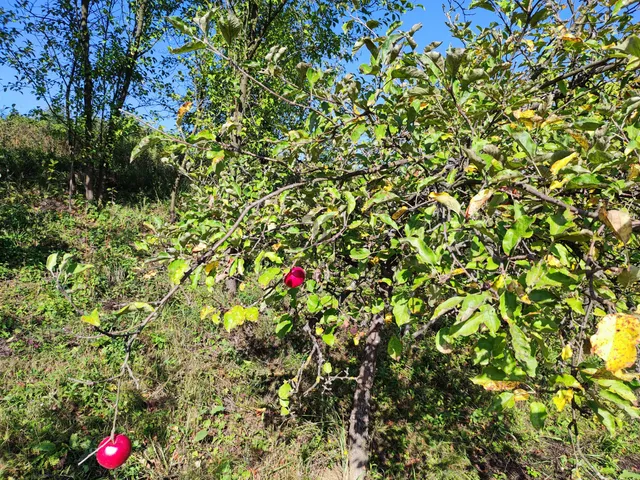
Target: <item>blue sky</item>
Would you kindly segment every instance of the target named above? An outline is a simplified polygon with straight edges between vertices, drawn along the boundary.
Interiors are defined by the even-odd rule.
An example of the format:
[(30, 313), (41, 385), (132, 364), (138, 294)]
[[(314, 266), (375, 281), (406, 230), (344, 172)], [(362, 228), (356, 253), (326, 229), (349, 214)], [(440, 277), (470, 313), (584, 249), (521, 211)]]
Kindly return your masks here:
[[(445, 23), (446, 19), (441, 0), (425, 0), (425, 9), (417, 9), (403, 15), (404, 28), (408, 30), (413, 24), (423, 23), (422, 29), (416, 33), (415, 38), (421, 48), (434, 41), (444, 42), (438, 50), (444, 53), (449, 45), (459, 46), (459, 43), (452, 39)], [(21, 92), (11, 91), (5, 91), (0, 88), (0, 114), (6, 113), (14, 106), (20, 113), (27, 113), (35, 108), (46, 107), (45, 103), (38, 100), (30, 91), (26, 90)], [(15, 71), (9, 67), (0, 65), (0, 85), (13, 80), (15, 76)], [(491, 18), (491, 14), (483, 10), (476, 10), (477, 13), (469, 18), (476, 24), (487, 24)], [(356, 61), (346, 66), (348, 70), (356, 70), (360, 62)]]

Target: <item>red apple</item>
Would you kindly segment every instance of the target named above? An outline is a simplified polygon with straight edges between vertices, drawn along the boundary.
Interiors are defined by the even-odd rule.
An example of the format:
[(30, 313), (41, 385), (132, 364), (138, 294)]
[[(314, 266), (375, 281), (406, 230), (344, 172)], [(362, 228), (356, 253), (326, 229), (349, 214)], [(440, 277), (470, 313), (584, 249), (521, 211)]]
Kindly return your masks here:
[(131, 443), (127, 436), (118, 433), (112, 442), (110, 437), (106, 437), (99, 445), (99, 449), (96, 454), (96, 459), (101, 466), (107, 469), (114, 469), (120, 467), (127, 459), (130, 455), (131, 451)]
[(284, 279), (284, 283), (290, 288), (294, 288), (298, 287), (304, 283), (305, 277), (305, 270), (300, 267), (293, 267), (290, 272), (285, 275)]

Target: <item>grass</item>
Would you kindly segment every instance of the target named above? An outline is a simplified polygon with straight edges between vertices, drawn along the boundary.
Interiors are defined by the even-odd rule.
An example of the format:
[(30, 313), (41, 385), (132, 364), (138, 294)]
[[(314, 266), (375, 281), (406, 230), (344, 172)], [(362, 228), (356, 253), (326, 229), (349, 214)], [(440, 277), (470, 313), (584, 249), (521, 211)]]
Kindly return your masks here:
[[(110, 474), (92, 460), (76, 465), (109, 433), (116, 386), (99, 380), (115, 375), (124, 354), (121, 343), (95, 337), (51, 284), (43, 264), (52, 251), (66, 251), (95, 267), (86, 274), (86, 287), (75, 296), (82, 309), (105, 308), (134, 299), (155, 300), (168, 285), (165, 273), (154, 264), (145, 264), (133, 244), (143, 234), (149, 234), (149, 222), (166, 215), (164, 204), (108, 205), (100, 211), (79, 203), (71, 213), (63, 203), (37, 190), (4, 190), (0, 214), (0, 479), (70, 478), (301, 479), (340, 480), (345, 464), (346, 434), (352, 383), (336, 385), (335, 395), (314, 394), (289, 417), (279, 416), (277, 390), (284, 379), (293, 377), (309, 347), (295, 335), (283, 342), (274, 337), (272, 321), (266, 315), (230, 335), (209, 320), (200, 321), (199, 309), (215, 295), (227, 302), (222, 293), (186, 288), (142, 337), (133, 355), (132, 367), (137, 383), (130, 379), (123, 383), (118, 428), (133, 440), (134, 453), (125, 466)], [(640, 472), (640, 428), (632, 423), (613, 438), (589, 418), (580, 420), (582, 446), (590, 466), (575, 457), (567, 436), (568, 419), (565, 414), (552, 414), (546, 430), (533, 431), (524, 405), (502, 415), (490, 410), (492, 396), (466, 380), (472, 367), (463, 356), (442, 356), (427, 339), (411, 347), (407, 356), (397, 363), (382, 356), (374, 393), (375, 406), (372, 442), (372, 479), (557, 479), (588, 478), (592, 467), (610, 479)], [(248, 302), (256, 293), (251, 281), (243, 294)]]

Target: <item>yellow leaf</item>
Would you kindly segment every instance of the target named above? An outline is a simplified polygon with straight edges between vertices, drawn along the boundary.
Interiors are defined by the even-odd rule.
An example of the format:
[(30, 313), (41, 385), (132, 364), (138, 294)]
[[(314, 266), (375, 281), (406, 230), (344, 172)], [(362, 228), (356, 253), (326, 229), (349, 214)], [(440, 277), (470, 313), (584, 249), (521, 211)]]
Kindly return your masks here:
[(385, 323), (387, 324), (391, 324), (393, 321), (393, 314), (391, 313), (387, 313), (384, 318)]
[(566, 166), (573, 160), (579, 156), (577, 152), (575, 152), (557, 161), (552, 165), (550, 169), (553, 174), (557, 175), (560, 170)]
[(481, 378), (479, 379), (472, 379), (473, 383), (480, 385), (487, 391), (507, 391), (512, 390), (519, 386), (521, 382), (513, 381), (499, 381), (489, 380), (485, 378)]
[(630, 240), (633, 231), (632, 222), (629, 213), (625, 210), (613, 210), (607, 211), (603, 207), (599, 212), (599, 219), (608, 226), (621, 241), (625, 244)]
[(518, 110), (513, 111), (513, 114), (515, 118), (519, 120), (522, 119), (532, 119), (536, 114), (537, 113), (533, 110), (529, 109), (524, 111)]
[(548, 117), (542, 122), (541, 127), (546, 127), (546, 126), (555, 124), (559, 123), (563, 123), (563, 119), (554, 114), (552, 114)]
[(451, 210), (452, 210), (460, 215), (461, 209), (459, 202), (453, 197), (449, 194), (445, 192), (442, 193), (430, 192), (429, 197), (444, 205)]
[(571, 389), (565, 390), (560, 390), (553, 396), (552, 400), (559, 412), (560, 412), (564, 409), (566, 405), (572, 401), (575, 392)]
[(573, 351), (571, 346), (569, 345), (565, 345), (562, 350), (561, 353), (561, 357), (563, 361), (566, 361), (573, 357)]
[(529, 399), (530, 394), (526, 391), (523, 389), (517, 389), (513, 391), (514, 395), (514, 399), (516, 402), (521, 401), (525, 401)]
[(582, 42), (582, 39), (570, 33), (567, 33), (563, 35), (562, 34), (561, 38), (564, 42), (565, 41), (572, 43), (577, 43)]
[(212, 261), (206, 265), (204, 269), (206, 274), (208, 275), (212, 270), (218, 267), (219, 263), (218, 261)]
[(617, 313), (606, 315), (598, 324), (598, 329), (595, 335), (591, 336), (591, 352), (597, 355), (605, 361), (605, 368), (610, 371), (613, 372), (632, 366), (635, 362), (636, 358), (636, 346), (640, 340), (640, 317), (628, 314)]
[(563, 266), (561, 261), (556, 257), (550, 254), (546, 256), (545, 260), (547, 264), (548, 265), (554, 268), (560, 268)]
[(588, 150), (590, 146), (588, 141), (586, 137), (578, 133), (574, 132), (570, 132), (570, 134), (574, 139), (583, 149)]
[(628, 180), (634, 180), (638, 177), (640, 176), (640, 164), (635, 164), (631, 165), (630, 170), (628, 176)]
[(203, 320), (214, 313), (215, 309), (211, 306), (207, 305), (203, 306), (200, 312), (200, 320)]
[(408, 209), (408, 207), (404, 206), (403, 206), (397, 210), (397, 211), (393, 213), (392, 218), (394, 221), (399, 219)]
[(554, 180), (551, 184), (549, 188), (550, 190), (559, 189), (563, 187), (565, 183), (567, 183), (569, 179), (569, 177), (566, 177), (562, 179), (564, 180)]
[(528, 52), (533, 52), (535, 49), (535, 45), (533, 41), (529, 39), (526, 39), (522, 42), (524, 42), (527, 47), (527, 49), (530, 51)]
[(466, 210), (465, 215), (466, 218), (470, 218), (482, 208), (486, 202), (490, 199), (494, 192), (492, 189), (481, 189), (471, 200)]
[(100, 326), (100, 322), (98, 310), (94, 309), (89, 315), (82, 315), (80, 320), (91, 325), (98, 327)]
[(183, 103), (181, 107), (179, 109), (177, 113), (177, 122), (179, 125), (182, 121), (182, 119), (186, 113), (190, 110), (193, 104), (192, 102), (188, 101), (184, 103)]
[(240, 291), (244, 291), (246, 289), (246, 285), (244, 282), (239, 285), (239, 289)]

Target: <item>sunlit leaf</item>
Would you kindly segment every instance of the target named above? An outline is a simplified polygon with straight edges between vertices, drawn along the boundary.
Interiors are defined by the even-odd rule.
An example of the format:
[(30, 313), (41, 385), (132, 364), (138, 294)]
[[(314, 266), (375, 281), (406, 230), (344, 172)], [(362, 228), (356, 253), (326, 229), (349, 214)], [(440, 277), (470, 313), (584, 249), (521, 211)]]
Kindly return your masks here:
[(457, 199), (453, 197), (448, 193), (444, 192), (442, 193), (430, 192), (429, 197), (444, 205), (449, 209), (459, 214), (461, 213), (461, 207)]
[(591, 338), (592, 353), (597, 355), (604, 360), (606, 369), (613, 372), (632, 366), (635, 362), (637, 353), (636, 345), (640, 342), (640, 321), (639, 316), (619, 313), (606, 315), (598, 324), (598, 330)]
[(81, 316), (81, 321), (87, 323), (96, 327), (100, 327), (100, 321), (99, 314), (97, 309), (94, 309), (90, 314)]

